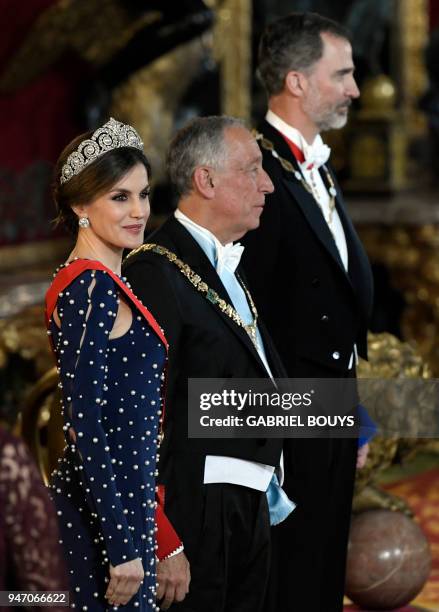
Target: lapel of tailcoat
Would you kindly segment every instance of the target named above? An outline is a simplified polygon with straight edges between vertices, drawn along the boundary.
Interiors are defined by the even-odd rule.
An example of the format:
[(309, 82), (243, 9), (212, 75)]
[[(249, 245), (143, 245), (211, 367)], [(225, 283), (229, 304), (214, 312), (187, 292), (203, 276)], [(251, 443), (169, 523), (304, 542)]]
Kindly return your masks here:
[[(349, 217), (346, 211), (341, 191), (334, 175), (330, 170), (337, 191), (336, 202), (336, 209), (338, 213), (344, 230), (348, 251), (348, 272), (346, 272), (333, 236), (319, 206), (312, 195), (305, 189), (300, 181), (290, 172), (283, 168), (279, 163), (282, 173), (282, 179), (285, 186), (292, 196), (292, 205), (297, 204), (317, 238), (334, 261), (366, 311), (371, 307), (372, 279), (367, 256)], [(281, 134), (267, 122), (263, 120), (259, 131), (272, 142), (277, 153), (292, 163), (296, 172), (300, 172), (300, 168), (287, 143)], [(320, 173), (327, 188), (330, 188), (324, 169), (319, 169)], [(262, 149), (264, 155), (270, 155), (270, 153)]]
[[(202, 281), (206, 283), (210, 289), (213, 289), (224, 300), (233, 307), (233, 304), (215, 269), (201, 247), (181, 223), (172, 215), (165, 223), (158, 233), (159, 236), (163, 231), (179, 249), (174, 250), (175, 254), (195, 272), (200, 276)], [(240, 342), (244, 344), (263, 369), (267, 371), (247, 332), (241, 326), (236, 323), (215, 304), (206, 298), (206, 294), (200, 292), (185, 278), (188, 288), (200, 295), (200, 298), (204, 300), (227, 325)], [(154, 244), (154, 233), (147, 241)], [(170, 263), (176, 270), (178, 274), (183, 275), (174, 264)], [(164, 257), (160, 255), (153, 255), (156, 257)], [(156, 243), (161, 244), (160, 239)], [(164, 244), (168, 248), (173, 249)]]

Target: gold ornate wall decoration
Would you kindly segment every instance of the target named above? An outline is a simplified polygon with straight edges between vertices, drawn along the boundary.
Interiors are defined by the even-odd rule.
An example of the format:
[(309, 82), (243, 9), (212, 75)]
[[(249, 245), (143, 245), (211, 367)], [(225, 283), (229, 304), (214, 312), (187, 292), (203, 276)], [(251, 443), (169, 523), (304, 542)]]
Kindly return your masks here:
[[(360, 235), (372, 262), (382, 264), (389, 270), (393, 286), (402, 292), (407, 304), (402, 317), (401, 325), (404, 339), (416, 346), (423, 359), (427, 361), (431, 368), (434, 376), (439, 376), (439, 226), (437, 221), (420, 225), (396, 223), (392, 225), (359, 226)], [(435, 212), (431, 203), (431, 213)]]
[(146, 26), (160, 19), (161, 15), (159, 11), (146, 11), (140, 16), (134, 17), (118, 0), (88, 0), (84, 3), (73, 0), (61, 0), (41, 13), (30, 30), (23, 44), (9, 63), (2, 75), (0, 82), (0, 91), (10, 91), (18, 89), (42, 73), (68, 49), (73, 49), (85, 60), (96, 66), (102, 65), (127, 44), (137, 32)]
[[(439, 441), (434, 439), (403, 438), (396, 436), (382, 436), (378, 435), (370, 442), (370, 450), (366, 465), (363, 469), (357, 470), (353, 511), (357, 512), (377, 508), (386, 508), (411, 515), (412, 511), (404, 500), (386, 492), (375, 483), (384, 470), (397, 461), (407, 463), (420, 451), (439, 453)], [(432, 375), (431, 369), (419, 353), (408, 342), (403, 342), (388, 333), (375, 334), (369, 333), (368, 340), (369, 361), (360, 360), (358, 371), (359, 378), (368, 380), (368, 386), (375, 379), (379, 388), (383, 379), (429, 379)], [(400, 385), (400, 394), (386, 394), (382, 399), (381, 414), (385, 414), (385, 425), (390, 430), (398, 431), (398, 425), (400, 421), (401, 407), (414, 406), (413, 410), (409, 411), (410, 425), (408, 431), (417, 431), (420, 421), (424, 424), (436, 422), (437, 399), (434, 386), (431, 393), (427, 393), (413, 401), (412, 393), (413, 387)], [(361, 380), (359, 385), (361, 397)]]
[(205, 3), (216, 12), (216, 23), (212, 37), (210, 33), (205, 34), (202, 39), (198, 39), (177, 48), (134, 74), (114, 91), (112, 100), (111, 113), (124, 121), (135, 125), (144, 140), (146, 150), (154, 170), (153, 180), (163, 179), (165, 171), (163, 162), (167, 147), (174, 125), (174, 117), (181, 97), (195, 75), (207, 46), (211, 46), (211, 52), (220, 65), (221, 99), (221, 112), (249, 120), (251, 113), (251, 102), (250, 97), (252, 68), (251, 61), (251, 29), (252, 9), (251, 0), (210, 0)]
[[(53, 357), (49, 349), (46, 330), (44, 324), (44, 307), (39, 305), (28, 308), (13, 316), (6, 319), (0, 319), (0, 368), (4, 367), (10, 355), (17, 354), (21, 359), (34, 363), (36, 375), (40, 378), (53, 364)], [(24, 387), (33, 383), (24, 379), (23, 384)]]
[(165, 177), (164, 161), (169, 141), (172, 135), (175, 115), (182, 96), (196, 74), (204, 53), (203, 45), (197, 40), (179, 46), (174, 50), (159, 58), (146, 67), (137, 71), (113, 91), (110, 114), (122, 121), (135, 126), (142, 138), (145, 145), (145, 149), (153, 169), (153, 182), (159, 181)]
[(424, 61), (424, 50), (429, 36), (429, 0), (397, 0), (394, 2), (395, 18), (394, 63), (396, 72), (398, 73), (399, 89), (402, 110), (405, 118), (408, 123), (409, 135), (417, 135), (425, 132), (425, 119), (423, 115), (417, 108), (417, 101), (424, 92), (427, 85), (427, 76)]
[(414, 171), (410, 172), (408, 152), (410, 141), (415, 137), (425, 134), (426, 128), (425, 116), (418, 110), (418, 102), (427, 87), (427, 77), (424, 59), (424, 52), (429, 32), (429, 19), (428, 0), (395, 0), (392, 4), (394, 16), (390, 33), (392, 52), (390, 76), (382, 74), (370, 77), (363, 83), (360, 101), (361, 109), (353, 118), (348, 136), (349, 144), (349, 178), (344, 185), (347, 190), (365, 193), (374, 192), (391, 193), (407, 189)]
[(1, 248), (0, 267), (0, 273), (14, 273), (15, 270), (22, 271), (38, 262), (39, 265), (44, 266), (54, 261), (61, 261), (63, 257), (66, 257), (72, 245), (72, 239), (68, 238), (59, 238), (53, 241), (53, 239), (19, 245), (14, 245)]
[(251, 117), (251, 100), (252, 62), (251, 43), (252, 21), (252, 0), (207, 0), (206, 3), (212, 8), (216, 9), (216, 24), (214, 30), (214, 55), (220, 65), (221, 87), (221, 111), (225, 114), (239, 117), (248, 121)]
[(354, 116), (349, 125), (348, 140), (350, 177), (343, 185), (346, 190), (363, 193), (372, 192), (395, 192), (407, 187), (407, 150), (408, 146), (406, 124), (403, 113), (396, 106), (396, 88), (392, 79), (384, 74), (367, 78), (363, 84), (360, 104), (361, 108)]

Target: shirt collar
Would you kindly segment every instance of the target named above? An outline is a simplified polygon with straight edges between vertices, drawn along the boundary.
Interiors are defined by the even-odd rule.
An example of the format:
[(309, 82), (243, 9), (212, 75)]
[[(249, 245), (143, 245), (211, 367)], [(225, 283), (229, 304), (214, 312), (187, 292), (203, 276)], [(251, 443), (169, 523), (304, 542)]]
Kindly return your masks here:
[(221, 243), (211, 231), (196, 223), (187, 216), (178, 208), (174, 213), (175, 218), (187, 229), (203, 250), (211, 263), (216, 269), (218, 261), (218, 254), (223, 252), (227, 248), (233, 245), (233, 243), (229, 243), (223, 246)]
[(312, 144), (309, 144), (302, 135), (299, 130), (288, 124), (270, 109), (269, 108), (264, 119), (284, 136), (295, 144), (303, 152), (305, 159), (308, 159), (311, 155), (313, 148), (319, 148), (324, 144), (320, 134), (317, 134)]

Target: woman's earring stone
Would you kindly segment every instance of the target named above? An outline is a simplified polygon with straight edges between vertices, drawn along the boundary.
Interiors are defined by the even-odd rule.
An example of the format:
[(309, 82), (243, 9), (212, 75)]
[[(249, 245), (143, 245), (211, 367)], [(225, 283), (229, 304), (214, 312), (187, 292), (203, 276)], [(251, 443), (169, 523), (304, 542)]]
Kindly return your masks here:
[(86, 217), (81, 217), (78, 222), (79, 227), (84, 228), (84, 229), (90, 227), (90, 223), (88, 218)]

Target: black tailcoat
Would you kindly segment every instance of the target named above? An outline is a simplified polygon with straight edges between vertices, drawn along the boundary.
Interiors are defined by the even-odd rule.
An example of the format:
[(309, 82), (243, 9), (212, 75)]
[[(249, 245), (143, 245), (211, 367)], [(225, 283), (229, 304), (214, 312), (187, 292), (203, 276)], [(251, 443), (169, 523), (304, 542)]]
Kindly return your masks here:
[[(197, 542), (203, 522), (203, 474), (206, 455), (230, 456), (269, 465), (278, 466), (282, 447), (282, 439), (189, 439), (187, 433), (188, 397), (188, 378), (268, 378), (267, 372), (247, 333), (193, 286), (174, 264), (165, 257), (151, 252), (143, 251), (129, 257), (122, 268), (135, 293), (152, 313), (162, 327), (169, 344), (169, 363), (166, 394), (165, 437), (160, 453), (159, 480), (166, 486), (165, 511), (184, 542), (189, 559), (197, 554)], [(174, 253), (197, 273), (205, 283), (230, 304), (230, 299), (215, 270), (203, 251), (183, 225), (172, 215), (163, 226), (148, 238), (148, 242), (162, 245)], [(261, 323), (260, 328), (268, 360), (274, 376), (284, 376), (284, 370), (267, 332)]]
[[(372, 304), (372, 277), (368, 259), (346, 211), (341, 192), (334, 175), (330, 169), (337, 191), (336, 206), (345, 234), (348, 252), (348, 273), (344, 268), (333, 237), (317, 203), (292, 172), (287, 171), (269, 151), (261, 147), (264, 167), (274, 184), (276, 190), (267, 197), (259, 228), (247, 234), (242, 241), (245, 246), (243, 263), (253, 296), (290, 377), (345, 377), (353, 375), (348, 366), (355, 343), (361, 356), (367, 357), (367, 323)], [(274, 530), (279, 536), (279, 550), (274, 573), (279, 576), (279, 600), (273, 610), (305, 610), (309, 612), (334, 612), (342, 609), (346, 548), (355, 469), (356, 440), (290, 440), (285, 443), (285, 487), (291, 498), (297, 502), (297, 508), (285, 523)], [(264, 121), (257, 130), (272, 142), (278, 155), (288, 160), (298, 172), (299, 167), (287, 143), (278, 131)], [(328, 184), (325, 173), (320, 170), (323, 180)]]

